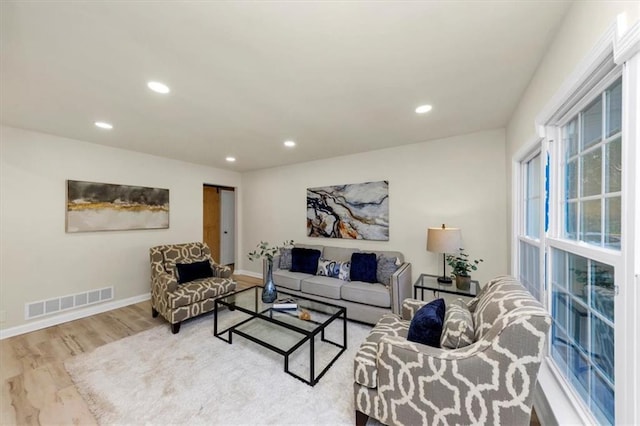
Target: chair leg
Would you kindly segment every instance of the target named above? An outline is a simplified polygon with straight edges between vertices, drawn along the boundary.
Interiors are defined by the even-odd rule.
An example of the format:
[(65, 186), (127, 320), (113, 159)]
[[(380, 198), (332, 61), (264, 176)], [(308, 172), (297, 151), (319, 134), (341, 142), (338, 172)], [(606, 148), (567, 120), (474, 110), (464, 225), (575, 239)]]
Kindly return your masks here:
[(356, 413), (356, 417), (355, 422), (356, 426), (365, 426), (368, 420), (369, 416), (357, 410), (356, 409), (355, 415)]
[(156, 309), (152, 307), (152, 317), (154, 318), (158, 317), (159, 313)]
[(175, 334), (179, 333), (180, 328), (181, 324), (181, 322), (177, 322), (179, 323), (172, 324), (171, 327), (172, 333)]

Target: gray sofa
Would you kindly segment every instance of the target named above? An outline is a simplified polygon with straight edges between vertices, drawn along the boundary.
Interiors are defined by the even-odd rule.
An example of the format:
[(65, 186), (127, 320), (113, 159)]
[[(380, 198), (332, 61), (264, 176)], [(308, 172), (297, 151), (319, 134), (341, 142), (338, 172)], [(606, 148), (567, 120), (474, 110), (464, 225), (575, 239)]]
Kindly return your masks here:
[[(397, 257), (401, 264), (396, 272), (391, 276), (389, 284), (354, 281), (343, 281), (337, 278), (294, 272), (279, 268), (280, 256), (275, 256), (273, 260), (273, 279), (277, 288), (285, 292), (345, 307), (347, 308), (347, 318), (365, 323), (374, 324), (385, 314), (392, 313), (401, 314), (402, 301), (412, 296), (411, 265), (404, 261), (404, 257), (401, 253), (393, 251), (384, 251), (362, 250), (355, 248), (347, 248), (296, 244), (296, 247), (321, 250), (321, 258), (329, 259), (337, 261), (349, 261), (354, 252), (374, 253), (378, 256)], [(266, 261), (263, 265), (263, 276), (266, 276)]]

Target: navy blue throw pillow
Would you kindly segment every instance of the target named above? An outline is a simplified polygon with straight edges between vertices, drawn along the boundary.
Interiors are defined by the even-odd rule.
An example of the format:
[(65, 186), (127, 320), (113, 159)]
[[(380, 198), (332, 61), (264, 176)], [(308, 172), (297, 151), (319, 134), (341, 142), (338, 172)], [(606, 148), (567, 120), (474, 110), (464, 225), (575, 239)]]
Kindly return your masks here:
[(319, 250), (295, 247), (291, 251), (291, 272), (300, 272), (315, 275), (317, 271), (319, 258), (321, 253)]
[(444, 299), (440, 298), (432, 301), (418, 310), (411, 321), (408, 333), (407, 340), (414, 342), (423, 344), (438, 348), (440, 347), (440, 340), (442, 332), (445, 312), (445, 304)]
[(186, 264), (176, 264), (178, 283), (181, 284), (193, 281), (199, 279), (213, 277), (213, 271), (210, 264), (208, 260), (197, 262)]
[(377, 283), (377, 259), (375, 253), (353, 253), (351, 259), (350, 281), (359, 281), (373, 283)]

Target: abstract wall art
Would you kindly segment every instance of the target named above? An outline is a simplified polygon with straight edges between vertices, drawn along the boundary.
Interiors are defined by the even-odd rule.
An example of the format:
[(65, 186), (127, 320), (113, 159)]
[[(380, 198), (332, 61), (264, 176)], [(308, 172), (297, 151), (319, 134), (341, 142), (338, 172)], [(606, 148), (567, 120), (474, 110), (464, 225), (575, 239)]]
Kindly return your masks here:
[(307, 188), (307, 235), (311, 237), (338, 238), (389, 241), (389, 204), (388, 181), (371, 182), (312, 188)]
[(145, 187), (67, 180), (66, 231), (70, 233), (96, 231), (151, 229), (158, 229), (169, 228), (169, 190)]

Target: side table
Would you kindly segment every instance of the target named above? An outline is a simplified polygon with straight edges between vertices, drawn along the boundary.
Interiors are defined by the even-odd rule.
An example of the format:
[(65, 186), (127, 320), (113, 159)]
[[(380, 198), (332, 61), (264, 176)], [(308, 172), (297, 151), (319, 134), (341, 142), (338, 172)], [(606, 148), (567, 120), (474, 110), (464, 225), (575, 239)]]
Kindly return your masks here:
[(474, 297), (477, 295), (479, 288), (479, 282), (475, 280), (471, 280), (470, 286), (469, 290), (462, 290), (457, 288), (454, 282), (450, 284), (442, 284), (437, 281), (438, 276), (429, 274), (421, 274), (414, 284), (414, 298), (418, 300), (418, 290), (420, 290), (421, 294), (420, 300), (424, 300), (424, 290), (433, 291), (435, 296), (438, 293), (444, 293), (468, 297)]

